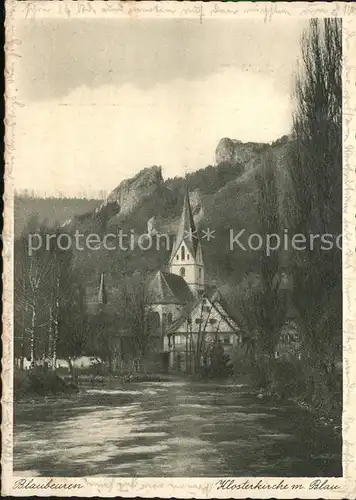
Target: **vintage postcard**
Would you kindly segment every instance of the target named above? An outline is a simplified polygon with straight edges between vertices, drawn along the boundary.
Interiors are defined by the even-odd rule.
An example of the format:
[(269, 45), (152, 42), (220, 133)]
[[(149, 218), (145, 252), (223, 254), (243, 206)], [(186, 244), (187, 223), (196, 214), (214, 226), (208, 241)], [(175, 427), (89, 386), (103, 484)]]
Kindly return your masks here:
[(6, 1), (6, 152), (4, 234), (2, 493), (14, 496), (70, 496), (192, 498), (356, 498), (356, 318), (355, 233), (356, 181), (356, 8), (348, 3), (37, 1)]

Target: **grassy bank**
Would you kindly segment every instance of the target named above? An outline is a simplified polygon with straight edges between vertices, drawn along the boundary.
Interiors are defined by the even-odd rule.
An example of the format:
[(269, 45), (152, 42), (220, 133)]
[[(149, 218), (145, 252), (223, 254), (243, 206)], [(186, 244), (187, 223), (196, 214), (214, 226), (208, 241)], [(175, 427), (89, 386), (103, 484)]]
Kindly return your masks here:
[(260, 360), (239, 366), (239, 372), (235, 374), (235, 379), (239, 380), (242, 375), (248, 375), (251, 384), (260, 399), (272, 398), (278, 402), (290, 400), (298, 406), (313, 415), (321, 426), (330, 426), (336, 433), (341, 433), (342, 417), (342, 374), (340, 370), (336, 370), (331, 374), (326, 375), (315, 367), (306, 366), (303, 362), (297, 360), (293, 362), (277, 360), (268, 361)]

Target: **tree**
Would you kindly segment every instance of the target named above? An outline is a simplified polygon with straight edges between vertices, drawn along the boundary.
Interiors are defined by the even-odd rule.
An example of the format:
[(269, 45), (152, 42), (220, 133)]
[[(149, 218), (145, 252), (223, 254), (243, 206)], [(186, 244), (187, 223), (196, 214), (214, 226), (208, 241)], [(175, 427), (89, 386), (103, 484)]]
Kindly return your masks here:
[(74, 372), (73, 361), (86, 353), (89, 340), (89, 328), (87, 315), (84, 302), (84, 290), (80, 283), (73, 281), (64, 285), (62, 280), (62, 286), (65, 286), (66, 294), (62, 296), (57, 313), (57, 335), (55, 341), (56, 354), (67, 361), (70, 371), (72, 379), (74, 379)]
[[(305, 235), (320, 235), (309, 244), (305, 251), (293, 251), (289, 269), (293, 280), (293, 301), (301, 319), (301, 331), (305, 357), (309, 358), (310, 366), (319, 368), (325, 375), (318, 381), (328, 380), (335, 367), (335, 361), (341, 358), (342, 332), (342, 270), (341, 252), (336, 245), (336, 239), (341, 232), (342, 210), (342, 34), (340, 19), (327, 19), (323, 21), (312, 20), (302, 39), (302, 65), (296, 80), (296, 108), (293, 125), (295, 138), (288, 163), (289, 187), (286, 193), (286, 210), (289, 227), (293, 233), (301, 233)], [(320, 236), (328, 234), (332, 239), (332, 247), (327, 250), (322, 246)]]
[[(29, 245), (29, 238), (32, 233), (24, 233), (15, 243), (15, 317), (16, 332), (15, 339), (15, 351), (19, 352), (22, 360), (20, 364), (23, 368), (23, 360), (25, 356), (29, 358), (33, 367), (41, 356), (46, 354), (47, 335), (51, 322), (49, 314), (51, 298), (51, 290), (56, 263), (52, 251), (47, 250), (43, 244), (36, 250), (30, 250)], [(36, 232), (39, 240), (45, 241), (46, 231), (40, 227)]]
[[(280, 288), (282, 276), (280, 262), (280, 248), (269, 251), (266, 245), (260, 256), (260, 284), (251, 298), (254, 308), (254, 314), (256, 319), (257, 341), (262, 351), (272, 359), (274, 357), (275, 347), (278, 341), (281, 327), (285, 321), (286, 311), (285, 297)], [(275, 159), (271, 152), (266, 152), (263, 157), (261, 168), (256, 175), (257, 191), (257, 201), (261, 232), (267, 243), (267, 236), (272, 239), (273, 235), (279, 235), (281, 230), (279, 198), (277, 182), (277, 167)]]
[[(32, 219), (19, 239), (15, 240), (15, 353), (21, 360), (21, 368), (24, 364), (23, 361), (26, 356), (30, 359), (33, 367), (41, 359), (54, 369), (56, 368), (57, 346), (60, 330), (63, 337), (61, 322), (70, 317), (67, 313), (72, 306), (74, 275), (72, 265), (72, 249), (63, 250), (58, 243), (59, 230), (51, 230), (42, 226)], [(31, 241), (36, 243), (36, 248), (31, 248)], [(53, 238), (46, 238), (49, 234), (57, 236)], [(68, 339), (63, 343), (68, 344)]]
[(137, 273), (130, 278), (125, 280), (123, 283), (121, 298), (121, 322), (124, 326), (126, 331), (130, 331), (131, 337), (136, 347), (137, 352), (141, 358), (145, 358), (151, 349), (156, 348), (161, 335), (159, 322), (156, 321), (156, 313), (152, 308), (145, 284), (145, 276)]
[[(50, 326), (48, 338), (48, 345), (47, 354), (50, 366), (55, 370), (57, 362), (57, 350), (60, 334), (63, 334), (63, 328), (61, 323), (63, 323), (70, 318), (73, 305), (76, 304), (76, 290), (79, 288), (78, 283), (75, 279), (75, 272), (73, 268), (73, 256), (72, 249), (63, 249), (58, 243), (58, 238), (61, 233), (57, 228), (56, 233), (56, 238), (50, 242), (49, 251), (51, 252), (53, 261), (53, 270), (51, 278), (50, 305)], [(79, 311), (83, 311), (82, 307)]]

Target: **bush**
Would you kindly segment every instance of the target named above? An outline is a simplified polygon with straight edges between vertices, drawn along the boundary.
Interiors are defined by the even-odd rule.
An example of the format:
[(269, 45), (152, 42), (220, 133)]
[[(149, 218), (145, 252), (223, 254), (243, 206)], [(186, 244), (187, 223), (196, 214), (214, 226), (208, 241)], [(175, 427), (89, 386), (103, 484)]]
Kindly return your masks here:
[(292, 362), (290, 361), (276, 360), (271, 367), (271, 391), (282, 399), (286, 399), (290, 397), (296, 397), (303, 395), (307, 392), (307, 383), (304, 372), (301, 368), (301, 363), (296, 360)]
[(77, 392), (79, 388), (74, 384), (66, 382), (54, 372), (42, 367), (36, 367), (35, 369), (27, 371), (15, 371), (14, 378), (14, 393), (16, 398), (21, 398), (27, 395), (34, 396), (47, 396)]

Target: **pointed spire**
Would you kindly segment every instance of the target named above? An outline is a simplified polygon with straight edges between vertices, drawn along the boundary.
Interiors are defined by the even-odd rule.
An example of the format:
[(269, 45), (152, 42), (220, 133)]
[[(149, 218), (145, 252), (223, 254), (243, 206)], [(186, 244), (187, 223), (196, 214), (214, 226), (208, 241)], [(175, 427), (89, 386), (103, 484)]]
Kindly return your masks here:
[(106, 305), (107, 303), (107, 297), (106, 290), (105, 286), (104, 273), (101, 273), (100, 280), (99, 290), (98, 297), (98, 303), (101, 305)]
[(182, 213), (175, 243), (172, 250), (171, 259), (173, 258), (180, 244), (184, 241), (188, 249), (191, 253), (195, 259), (197, 251), (199, 241), (198, 234), (194, 220), (193, 214), (191, 208), (188, 188), (186, 183), (186, 185), (184, 200)]

